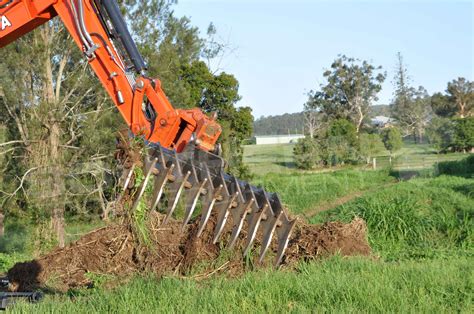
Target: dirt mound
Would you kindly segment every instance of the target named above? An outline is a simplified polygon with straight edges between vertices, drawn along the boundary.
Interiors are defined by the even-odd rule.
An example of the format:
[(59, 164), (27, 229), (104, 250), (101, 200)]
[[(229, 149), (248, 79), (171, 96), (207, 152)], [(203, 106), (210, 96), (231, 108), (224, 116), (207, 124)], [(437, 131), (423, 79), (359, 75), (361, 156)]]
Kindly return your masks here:
[[(241, 273), (244, 269), (241, 253), (235, 254), (220, 266), (215, 263), (221, 252), (221, 245), (211, 243), (215, 222), (211, 219), (201, 237), (197, 239), (198, 221), (188, 226), (183, 232), (179, 221), (172, 221), (161, 227), (162, 215), (153, 213), (148, 221), (150, 230), (149, 241), (145, 244), (137, 239), (130, 227), (123, 225), (113, 225), (96, 230), (86, 235), (79, 240), (62, 249), (58, 249), (33, 261), (17, 264), (8, 272), (8, 276), (13, 285), (14, 290), (25, 291), (39, 288), (63, 291), (73, 288), (89, 286), (93, 284), (88, 273), (94, 273), (124, 276), (139, 272), (152, 272), (158, 275), (172, 274), (177, 275), (184, 275), (194, 266), (202, 264), (207, 271), (225, 270), (232, 273)], [(356, 218), (351, 224), (344, 224), (336, 222), (319, 225), (308, 225), (301, 222), (297, 225), (289, 245), (284, 263), (291, 264), (301, 259), (306, 260), (322, 256), (339, 253), (343, 255), (369, 255), (371, 250), (367, 242), (365, 221)], [(257, 237), (256, 246), (261, 241)], [(267, 263), (271, 264), (270, 255)], [(246, 234), (241, 234), (242, 240)]]

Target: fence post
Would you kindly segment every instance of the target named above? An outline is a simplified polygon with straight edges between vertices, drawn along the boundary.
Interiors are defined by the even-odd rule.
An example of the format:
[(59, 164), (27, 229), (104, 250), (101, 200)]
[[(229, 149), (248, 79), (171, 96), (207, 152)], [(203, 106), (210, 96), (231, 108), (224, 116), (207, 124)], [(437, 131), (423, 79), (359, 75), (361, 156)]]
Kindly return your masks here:
[(376, 158), (373, 158), (373, 164), (372, 162), (373, 166), (373, 170), (376, 170)]

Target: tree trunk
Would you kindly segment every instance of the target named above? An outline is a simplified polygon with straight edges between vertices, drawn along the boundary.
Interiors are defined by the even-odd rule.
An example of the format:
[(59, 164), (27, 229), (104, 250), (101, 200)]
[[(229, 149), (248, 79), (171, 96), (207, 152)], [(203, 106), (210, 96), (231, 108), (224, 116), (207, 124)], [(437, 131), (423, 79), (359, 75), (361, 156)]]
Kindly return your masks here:
[(357, 134), (359, 134), (361, 126), (362, 126), (363, 121), (364, 117), (364, 112), (363, 114), (362, 107), (360, 106), (358, 106), (358, 112), (359, 118), (357, 123), (357, 127), (356, 128)]
[(3, 237), (4, 235), (4, 217), (3, 213), (0, 213), (0, 237)]
[(50, 159), (52, 172), (51, 174), (53, 181), (51, 200), (52, 210), (52, 225), (58, 241), (59, 247), (64, 247), (65, 243), (64, 220), (64, 204), (63, 200), (64, 194), (64, 182), (61, 174), (62, 172), (60, 153), (59, 149), (60, 143), (60, 127), (57, 121), (54, 121), (51, 126), (49, 144), (50, 142)]
[(465, 118), (465, 104), (462, 102), (459, 103), (460, 109), (460, 118), (463, 118), (461, 119)]

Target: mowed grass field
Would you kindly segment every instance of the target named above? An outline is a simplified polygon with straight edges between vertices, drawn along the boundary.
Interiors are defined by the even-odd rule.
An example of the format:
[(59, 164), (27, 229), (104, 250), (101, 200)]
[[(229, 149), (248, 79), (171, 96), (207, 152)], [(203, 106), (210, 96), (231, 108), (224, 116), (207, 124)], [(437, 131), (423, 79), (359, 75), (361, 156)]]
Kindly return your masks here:
[[(359, 216), (367, 222), (368, 239), (373, 249), (373, 256), (368, 258), (357, 257), (345, 258), (338, 256), (327, 259), (301, 262), (295, 269), (257, 269), (237, 278), (228, 278), (225, 274), (212, 276), (203, 280), (170, 277), (158, 278), (148, 275), (117, 282), (115, 278), (102, 277), (98, 274), (91, 274), (97, 281), (95, 288), (78, 290), (65, 294), (48, 294), (44, 302), (36, 305), (22, 304), (11, 309), (12, 312), (24, 313), (32, 311), (66, 313), (141, 312), (145, 313), (162, 312), (260, 313), (313, 312), (447, 312), (470, 313), (474, 312), (474, 184), (474, 156), (467, 161), (456, 161), (433, 168), (434, 163), (441, 161), (437, 158), (424, 168), (426, 176), (403, 181), (387, 169), (378, 170), (346, 169), (323, 173), (298, 171), (291, 167), (291, 145), (282, 148), (267, 146), (246, 148), (246, 160), (253, 160), (252, 169), (259, 169), (253, 182), (279, 194), (291, 213), (311, 223), (322, 223), (328, 221), (349, 221)], [(428, 147), (408, 147), (404, 149), (419, 158)], [(445, 160), (467, 158), (465, 154), (441, 155)], [(278, 157), (272, 157), (272, 151), (278, 151)], [(79, 227), (69, 230), (79, 233)], [(438, 168), (444, 172), (439, 176)]]

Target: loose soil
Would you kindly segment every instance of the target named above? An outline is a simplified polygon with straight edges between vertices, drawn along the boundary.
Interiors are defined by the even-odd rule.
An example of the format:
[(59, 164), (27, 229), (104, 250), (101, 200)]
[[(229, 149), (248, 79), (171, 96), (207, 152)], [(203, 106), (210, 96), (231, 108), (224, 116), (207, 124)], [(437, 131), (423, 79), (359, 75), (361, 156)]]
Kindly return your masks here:
[[(129, 224), (116, 224), (99, 229), (87, 234), (77, 241), (64, 248), (55, 250), (33, 261), (16, 264), (8, 273), (12, 290), (28, 291), (40, 288), (52, 291), (64, 292), (70, 289), (93, 286), (93, 274), (101, 274), (126, 277), (136, 273), (151, 272), (157, 275), (187, 276), (200, 279), (222, 271), (230, 276), (238, 275), (256, 263), (242, 258), (242, 248), (245, 232), (241, 236), (240, 243), (236, 253), (231, 254), (222, 248), (226, 242), (225, 236), (221, 243), (212, 244), (212, 238), (215, 222), (212, 218), (201, 237), (197, 238), (199, 220), (194, 221), (182, 231), (180, 221), (171, 221), (164, 226), (161, 225), (162, 215), (155, 212), (150, 214), (148, 222), (150, 231), (148, 243), (144, 243), (138, 239)], [(318, 258), (334, 254), (349, 255), (369, 255), (371, 250), (367, 242), (366, 225), (364, 221), (357, 218), (350, 223), (331, 222), (320, 225), (309, 225), (299, 221), (290, 240), (284, 261), (283, 268), (294, 264), (298, 261)], [(265, 265), (271, 265), (274, 255), (270, 253), (266, 258)], [(254, 245), (258, 248), (262, 236), (258, 234)], [(202, 273), (196, 275), (192, 275), (197, 269)], [(275, 244), (273, 250), (277, 249)]]

